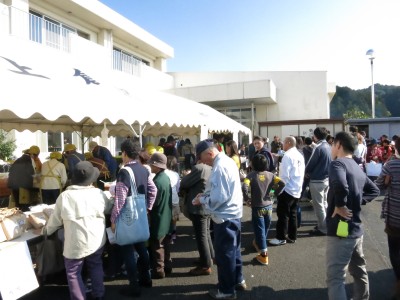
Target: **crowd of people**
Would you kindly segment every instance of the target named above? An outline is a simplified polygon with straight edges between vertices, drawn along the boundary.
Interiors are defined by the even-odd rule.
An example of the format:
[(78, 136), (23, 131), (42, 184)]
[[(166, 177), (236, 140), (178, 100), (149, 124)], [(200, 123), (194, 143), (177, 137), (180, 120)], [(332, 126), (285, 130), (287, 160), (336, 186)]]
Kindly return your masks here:
[[(279, 246), (296, 243), (298, 228), (301, 224), (301, 211), (299, 202), (303, 200), (312, 201), (317, 223), (310, 235), (327, 237), (327, 283), (329, 299), (347, 299), (344, 279), (347, 268), (354, 279), (353, 299), (369, 299), (368, 278), (363, 250), (362, 205), (376, 198), (382, 189), (387, 189), (382, 214), (385, 220), (391, 262), (398, 282), (396, 295), (400, 297), (400, 195), (397, 186), (400, 176), (397, 166), (399, 158), (400, 140), (389, 141), (386, 136), (382, 136), (379, 147), (374, 139), (368, 140), (363, 133), (351, 127), (351, 132), (340, 132), (332, 137), (325, 127), (316, 127), (311, 138), (288, 136), (281, 141), (277, 135), (270, 144), (267, 138), (255, 135), (250, 145), (239, 145), (234, 140), (224, 141), (223, 136), (201, 141), (194, 146), (189, 139), (178, 141), (172, 136), (160, 140), (159, 146), (148, 144), (143, 148), (131, 138), (121, 143), (122, 167), (118, 172), (118, 166), (108, 149), (91, 141), (88, 154), (79, 154), (73, 144), (64, 145), (64, 153), (51, 152), (49, 160), (42, 164), (37, 159), (40, 149), (33, 145), (11, 166), (9, 183), (17, 206), (27, 208), (22, 202), (23, 190), (34, 190), (35, 173), (39, 179), (39, 190), (44, 203), (55, 204), (55, 209), (46, 226), (47, 233), (51, 234), (63, 226), (65, 232), (64, 249), (65, 264), (71, 299), (86, 299), (85, 277), (92, 279), (92, 299), (104, 299), (104, 280), (113, 280), (125, 270), (130, 285), (120, 291), (125, 296), (140, 297), (142, 287), (152, 287), (153, 281), (162, 279), (172, 273), (171, 245), (179, 234), (177, 226), (181, 212), (192, 222), (199, 257), (198, 266), (188, 271), (191, 276), (211, 275), (213, 263), (217, 265), (218, 278), (217, 287), (208, 292), (213, 299), (236, 299), (238, 291), (245, 290), (247, 286), (242, 270), (241, 247), (241, 221), (244, 205), (251, 207), (254, 236), (252, 244), (256, 252), (254, 261), (261, 265), (269, 265), (268, 246)], [(115, 225), (128, 197), (133, 194), (132, 178), (125, 168), (131, 168), (138, 193), (145, 195), (150, 231), (150, 240), (129, 245), (110, 244), (104, 231), (107, 225), (115, 232)], [(366, 165), (370, 163), (383, 163), (382, 172), (378, 177), (366, 176)], [(275, 238), (268, 237), (275, 198), (277, 219)], [(111, 200), (104, 192), (104, 181), (114, 181)], [(104, 253), (108, 253), (107, 265), (103, 266)], [(179, 161), (183, 161), (183, 168), (179, 168)]]

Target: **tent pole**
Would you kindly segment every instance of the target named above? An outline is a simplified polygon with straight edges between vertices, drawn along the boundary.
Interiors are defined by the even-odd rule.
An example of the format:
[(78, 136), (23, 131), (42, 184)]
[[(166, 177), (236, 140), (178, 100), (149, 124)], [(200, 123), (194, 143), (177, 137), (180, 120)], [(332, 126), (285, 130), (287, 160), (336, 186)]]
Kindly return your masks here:
[(89, 139), (89, 136), (86, 140), (85, 142), (84, 132), (83, 134), (83, 129), (82, 127), (80, 131), (75, 131), (77, 135), (78, 135), (81, 140), (82, 150), (82, 154), (84, 154), (84, 146)]
[(139, 138), (140, 146), (143, 147), (142, 139), (142, 135), (146, 127), (146, 125), (142, 126), (143, 125), (139, 124), (139, 135), (132, 126), (133, 125), (129, 125), (131, 129), (135, 135), (135, 136)]
[(140, 144), (142, 148), (143, 146), (143, 140), (142, 142), (143, 137), (143, 133), (146, 127), (146, 125), (143, 126), (143, 128), (141, 124), (140, 126), (140, 135), (139, 140), (140, 138)]
[(200, 141), (207, 139), (208, 139), (208, 127), (206, 125), (202, 125), (204, 126), (201, 126), (200, 131)]
[(77, 134), (81, 141), (82, 148), (81, 152), (82, 150), (82, 154), (84, 154), (84, 142), (85, 144), (84, 139), (83, 132), (83, 128), (81, 127), (80, 131), (75, 130), (76, 135)]

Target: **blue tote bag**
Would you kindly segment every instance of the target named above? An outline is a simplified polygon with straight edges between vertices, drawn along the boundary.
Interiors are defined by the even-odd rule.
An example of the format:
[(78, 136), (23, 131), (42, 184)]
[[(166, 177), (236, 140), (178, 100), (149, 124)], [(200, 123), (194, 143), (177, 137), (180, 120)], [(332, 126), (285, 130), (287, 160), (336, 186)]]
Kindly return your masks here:
[(150, 235), (147, 214), (146, 200), (144, 194), (138, 194), (134, 175), (131, 168), (127, 167), (122, 168), (127, 170), (130, 176), (131, 182), (131, 187), (132, 195), (127, 197), (124, 205), (116, 221), (115, 239), (118, 245), (128, 245), (147, 241)]

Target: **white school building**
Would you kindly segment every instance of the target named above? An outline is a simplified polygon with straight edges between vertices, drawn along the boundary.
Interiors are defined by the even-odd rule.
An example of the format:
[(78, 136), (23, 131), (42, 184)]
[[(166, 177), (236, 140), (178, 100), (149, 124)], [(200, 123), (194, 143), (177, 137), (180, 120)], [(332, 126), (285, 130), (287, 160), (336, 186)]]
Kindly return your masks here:
[[(28, 95), (21, 112), (9, 113), (6, 103), (14, 100), (12, 95), (4, 95), (0, 89), (0, 129), (10, 130), (18, 145), (15, 155), (19, 156), (22, 150), (38, 144), (45, 156), (52, 151), (62, 151), (65, 142), (74, 143), (80, 151), (86, 151), (89, 137), (107, 146), (115, 155), (119, 150), (120, 141), (128, 136), (143, 135), (143, 143), (150, 141), (156, 143), (159, 138), (172, 134), (181, 138), (189, 137), (194, 144), (216, 132), (230, 130), (239, 144), (248, 141), (250, 135), (261, 135), (266, 137), (294, 135), (308, 136), (316, 126), (325, 126), (333, 133), (343, 130), (342, 120), (330, 120), (329, 104), (335, 93), (335, 84), (327, 82), (327, 71), (206, 72), (180, 72), (168, 73), (167, 61), (174, 58), (174, 48), (98, 1), (76, 0), (49, 1), (39, 0), (0, 0), (0, 36), (1, 44), (15, 45), (15, 56), (19, 60), (13, 60), (13, 51), (0, 52), (0, 66), (3, 74), (20, 74), (21, 81), (11, 83), (16, 95)], [(61, 119), (55, 116), (51, 118), (41, 114), (41, 108), (50, 105), (54, 107), (67, 106), (69, 101), (65, 95), (80, 96), (71, 92), (76, 86), (63, 74), (58, 73), (77, 65), (74, 80), (85, 80), (87, 85), (95, 86), (100, 83), (132, 98), (140, 98), (140, 109), (147, 114), (151, 111), (171, 116), (172, 120), (157, 121), (138, 117), (132, 122), (126, 121), (129, 116), (124, 110), (135, 112), (136, 108), (113, 100), (113, 96), (96, 92), (90, 98), (90, 91), (85, 90), (86, 97), (79, 100), (82, 105), (87, 120), (62, 117), (67, 121), (76, 121), (79, 127), (62, 127)], [(190, 120), (180, 121), (186, 110), (179, 112), (180, 107), (168, 107), (169, 101), (180, 101), (183, 98), (207, 105), (236, 121), (232, 123), (210, 111), (208, 117), (193, 124)], [(47, 78), (49, 89), (42, 89), (42, 93), (23, 94), (20, 89), (30, 89), (26, 77)], [(91, 117), (91, 113), (97, 110), (108, 111), (115, 106), (119, 107), (124, 118)], [(53, 92), (53, 78), (66, 83)], [(164, 103), (163, 107), (152, 107), (152, 97), (162, 98), (156, 103)], [(100, 133), (103, 127), (107, 127), (108, 136), (102, 139)], [(42, 61), (42, 74), (31, 67), (35, 66)], [(0, 82), (8, 82), (4, 75)], [(90, 133), (84, 131), (92, 125)], [(47, 103), (50, 94), (53, 102)], [(198, 106), (193, 110), (200, 110), (203, 106)], [(34, 132), (22, 131), (27, 128)], [(125, 99), (120, 94), (117, 99)]]

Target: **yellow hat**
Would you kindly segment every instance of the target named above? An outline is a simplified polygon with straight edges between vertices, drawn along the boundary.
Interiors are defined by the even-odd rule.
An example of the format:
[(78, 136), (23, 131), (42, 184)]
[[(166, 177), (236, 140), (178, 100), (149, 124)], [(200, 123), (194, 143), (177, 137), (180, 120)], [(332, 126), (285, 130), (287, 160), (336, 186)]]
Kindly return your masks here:
[(34, 155), (38, 155), (40, 152), (40, 148), (37, 146), (34, 145), (30, 147), (28, 153)]
[(62, 154), (59, 152), (51, 152), (50, 155), (50, 159), (54, 159), (61, 160), (62, 158)]
[(64, 147), (64, 151), (71, 151), (76, 150), (76, 146), (73, 144), (66, 144)]
[(155, 153), (156, 152), (157, 152), (156, 148), (154, 147), (149, 147), (145, 149), (147, 150), (147, 152), (151, 155)]
[(87, 152), (85, 153), (84, 154), (86, 160), (87, 160), (94, 157), (92, 153), (93, 152)]
[(157, 152), (162, 153), (164, 153), (164, 148), (161, 146), (157, 146), (156, 148)]
[(145, 148), (154, 147), (154, 144), (150, 142), (149, 142), (145, 144)]

